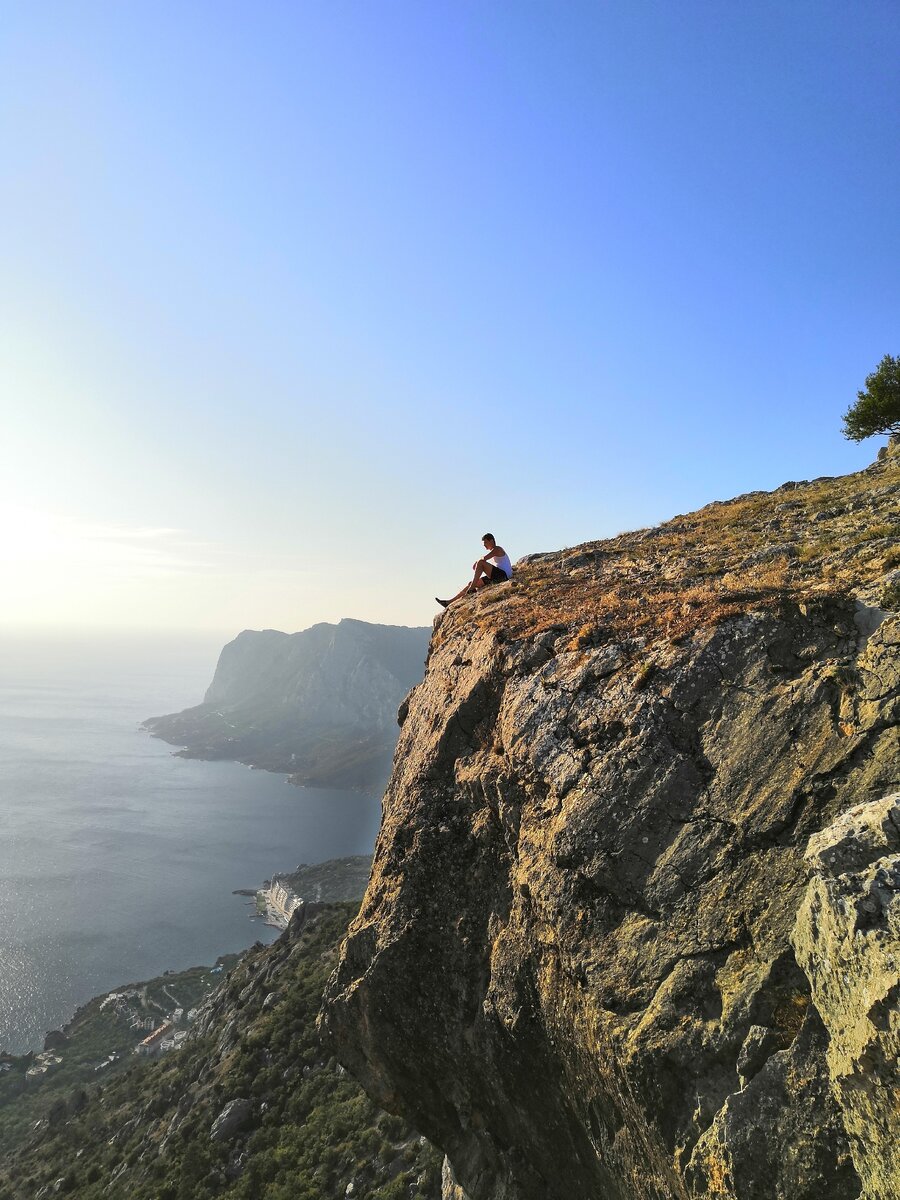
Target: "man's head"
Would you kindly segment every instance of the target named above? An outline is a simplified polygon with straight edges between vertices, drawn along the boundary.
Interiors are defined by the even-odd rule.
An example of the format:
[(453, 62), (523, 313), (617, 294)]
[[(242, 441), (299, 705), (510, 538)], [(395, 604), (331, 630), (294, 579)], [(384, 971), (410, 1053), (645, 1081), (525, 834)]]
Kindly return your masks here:
[(496, 544), (494, 536), (490, 533), (485, 533), (482, 537), (482, 541), (486, 549), (489, 550), (493, 548)]

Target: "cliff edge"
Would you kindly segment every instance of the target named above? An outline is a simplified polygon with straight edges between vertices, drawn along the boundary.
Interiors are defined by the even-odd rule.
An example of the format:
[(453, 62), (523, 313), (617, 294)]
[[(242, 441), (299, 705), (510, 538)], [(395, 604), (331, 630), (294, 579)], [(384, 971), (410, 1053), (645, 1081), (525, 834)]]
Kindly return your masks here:
[(320, 1020), (341, 1059), (380, 1105), (407, 1117), (446, 1153), (444, 1196), (486, 1200), (656, 1200), (718, 1197), (728, 1200), (894, 1200), (900, 1193), (900, 1157), (893, 1137), (900, 1038), (900, 667), (900, 458), (892, 452), (864, 472), (738, 497), (653, 528), (524, 561), (512, 582), (450, 608), (433, 633), (425, 679), (408, 696), (368, 892), (346, 939)]

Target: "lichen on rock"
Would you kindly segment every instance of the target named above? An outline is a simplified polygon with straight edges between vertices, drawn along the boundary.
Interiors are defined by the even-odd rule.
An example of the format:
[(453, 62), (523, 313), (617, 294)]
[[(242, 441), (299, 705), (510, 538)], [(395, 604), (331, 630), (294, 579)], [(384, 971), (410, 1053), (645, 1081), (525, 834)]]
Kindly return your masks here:
[(900, 1177), (900, 1146), (897, 1139), (897, 1097), (900, 1092), (900, 811), (899, 792), (854, 807), (811, 839), (806, 858), (813, 874), (797, 916), (793, 939), (797, 957), (810, 981), (813, 1001), (829, 1033), (826, 1062), (867, 1200), (891, 1200), (897, 1196)]

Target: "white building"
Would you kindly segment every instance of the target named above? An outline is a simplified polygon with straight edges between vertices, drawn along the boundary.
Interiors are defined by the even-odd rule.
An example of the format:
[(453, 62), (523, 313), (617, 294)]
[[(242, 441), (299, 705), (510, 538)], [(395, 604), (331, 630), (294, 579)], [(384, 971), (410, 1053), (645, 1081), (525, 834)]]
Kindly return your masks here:
[(270, 886), (263, 894), (266, 904), (268, 917), (275, 924), (286, 927), (294, 911), (303, 905), (303, 899), (298, 897), (291, 888), (277, 877), (273, 877)]

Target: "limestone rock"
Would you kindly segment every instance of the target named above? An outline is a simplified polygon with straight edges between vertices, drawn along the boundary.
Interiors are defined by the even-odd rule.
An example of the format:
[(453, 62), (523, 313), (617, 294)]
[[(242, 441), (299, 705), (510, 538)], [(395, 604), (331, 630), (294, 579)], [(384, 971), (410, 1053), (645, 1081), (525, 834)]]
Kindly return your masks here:
[(469, 1198), (456, 1180), (450, 1161), (445, 1157), (443, 1164), (441, 1184), (442, 1185), (441, 1200), (469, 1200)]
[(900, 1085), (900, 792), (854, 807), (810, 840), (806, 858), (813, 874), (799, 911), (793, 937), (798, 960), (810, 980), (813, 1001), (828, 1031), (827, 1065), (867, 1200), (891, 1200), (897, 1196), (900, 1177), (900, 1144), (897, 1137), (896, 1100)]
[[(818, 1200), (826, 1195), (831, 1200), (858, 1200), (859, 1180), (848, 1148), (839, 1110), (830, 1092), (828, 1075), (823, 1059), (828, 1038), (814, 1008), (809, 1007), (800, 1033), (788, 1048), (771, 1054), (751, 1080), (728, 1098), (695, 1147), (685, 1175), (692, 1197), (771, 1197), (780, 1200)], [(801, 1094), (806, 1103), (796, 1102)]]
[(411, 686), (421, 679), (429, 631), (421, 628), (391, 627), (346, 619), (335, 625), (323, 623), (293, 635), (274, 630), (244, 631), (222, 649), (216, 672), (202, 704), (179, 713), (147, 719), (145, 726), (155, 736), (184, 748), (186, 756), (240, 761), (290, 775), (298, 783), (323, 786), (379, 786), (385, 782), (396, 738), (395, 718), (398, 706)]
[(213, 1122), (210, 1133), (211, 1141), (226, 1141), (233, 1137), (247, 1122), (251, 1116), (252, 1108), (250, 1101), (244, 1098), (237, 1098), (228, 1102)]

